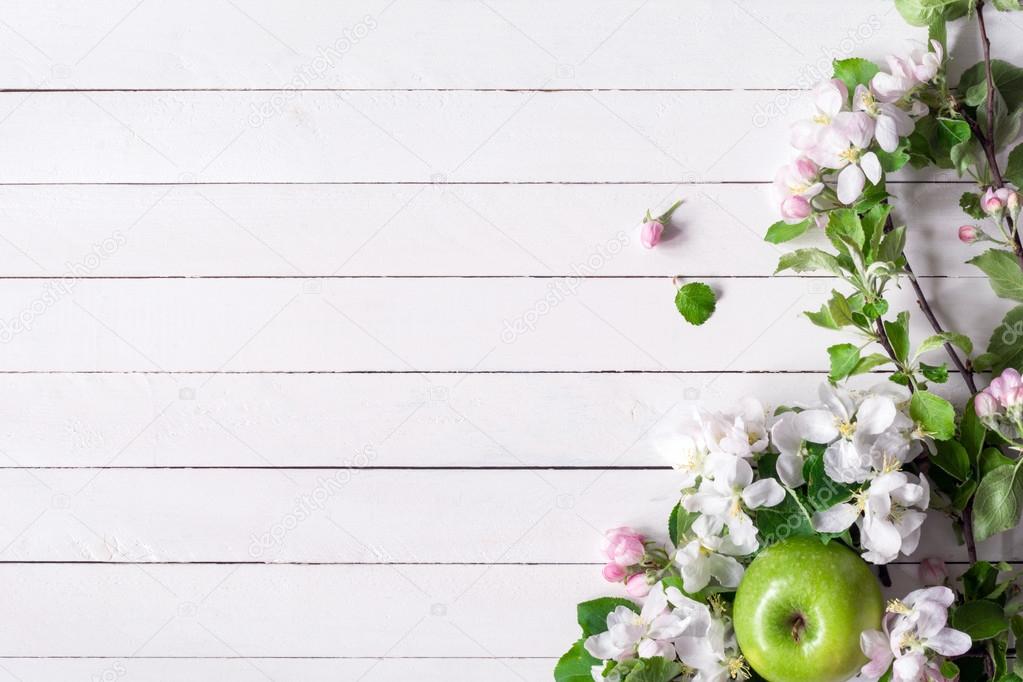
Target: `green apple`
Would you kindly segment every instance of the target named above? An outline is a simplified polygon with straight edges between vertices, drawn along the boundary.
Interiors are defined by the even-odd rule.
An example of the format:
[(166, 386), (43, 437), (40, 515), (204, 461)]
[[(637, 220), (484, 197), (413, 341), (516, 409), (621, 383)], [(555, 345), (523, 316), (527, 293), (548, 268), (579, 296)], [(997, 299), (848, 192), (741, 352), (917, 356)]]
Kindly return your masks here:
[(740, 647), (750, 666), (768, 682), (844, 682), (854, 676), (867, 659), (860, 650), (860, 634), (865, 630), (880, 629), (884, 608), (880, 585), (867, 564), (851, 550), (835, 541), (825, 545), (818, 537), (799, 537), (778, 543), (764, 550), (749, 566), (736, 593), (733, 612), (735, 633)]

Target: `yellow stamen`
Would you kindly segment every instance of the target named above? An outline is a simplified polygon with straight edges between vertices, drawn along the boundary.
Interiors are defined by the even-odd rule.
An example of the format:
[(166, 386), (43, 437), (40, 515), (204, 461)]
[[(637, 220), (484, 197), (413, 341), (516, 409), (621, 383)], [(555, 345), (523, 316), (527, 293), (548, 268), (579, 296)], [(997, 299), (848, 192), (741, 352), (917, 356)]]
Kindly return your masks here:
[(731, 659), (727, 663), (727, 668), (730, 679), (743, 680), (748, 680), (750, 677), (750, 671), (743, 658), (741, 655)]
[(886, 612), (902, 615), (907, 615), (911, 613), (911, 609), (898, 599), (892, 599), (887, 603)]

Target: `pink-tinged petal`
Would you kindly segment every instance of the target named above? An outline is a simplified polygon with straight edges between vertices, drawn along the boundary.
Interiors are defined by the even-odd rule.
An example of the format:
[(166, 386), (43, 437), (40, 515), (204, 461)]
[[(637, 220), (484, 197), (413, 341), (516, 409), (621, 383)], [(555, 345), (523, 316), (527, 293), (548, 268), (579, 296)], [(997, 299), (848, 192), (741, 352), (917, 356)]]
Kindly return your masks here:
[(938, 586), (943, 585), (949, 576), (947, 567), (944, 561), (938, 558), (925, 558), (918, 567), (918, 576), (922, 584)]
[(868, 152), (860, 158), (860, 165), (867, 178), (875, 185), (879, 182), (883, 174), (883, 170), (880, 161), (874, 152)]
[(639, 573), (629, 578), (626, 582), (626, 592), (631, 596), (635, 598), (641, 598), (647, 595), (651, 588), (645, 574)]
[(611, 632), (605, 632), (587, 638), (584, 644), (586, 651), (599, 660), (608, 660), (615, 659), (621, 652), (621, 648), (615, 645)]
[(946, 656), (958, 656), (963, 654), (971, 648), (972, 644), (972, 640), (966, 633), (949, 628), (945, 628), (933, 636), (927, 639), (927, 647), (940, 654)]
[[(719, 555), (711, 555), (706, 561), (710, 573), (723, 587), (737, 587), (741, 581), (744, 572), (744, 568), (738, 561), (731, 557)], [(687, 586), (686, 591), (690, 591)]]
[(794, 123), (791, 127), (790, 132), (790, 144), (795, 148), (801, 150), (808, 150), (814, 148), (817, 144), (824, 129), (822, 125), (810, 120), (805, 120)]
[(615, 583), (623, 580), (626, 574), (626, 568), (616, 563), (613, 562), (606, 564), (602, 572), (604, 578), (609, 582)]
[(838, 177), (838, 198), (844, 204), (851, 204), (858, 199), (861, 195), (865, 185), (865, 175), (856, 164), (850, 164), (841, 171)]
[(822, 83), (815, 87), (814, 92), (814, 101), (817, 109), (826, 115), (832, 117), (843, 109), (846, 103), (848, 96), (848, 91), (844, 83), (836, 78)]
[(883, 676), (892, 664), (893, 656), (890, 650), (888, 640), (882, 632), (875, 630), (861, 632), (860, 640), (861, 650), (871, 660), (860, 669), (862, 675), (872, 680), (876, 680)]
[(661, 240), (662, 235), (665, 228), (663, 224), (657, 221), (648, 221), (640, 228), (640, 241), (643, 247), (650, 249), (657, 245)]
[(853, 147), (862, 149), (868, 147), (870, 142), (874, 135), (875, 121), (867, 114), (863, 112), (843, 112), (835, 116), (834, 127), (845, 135)]
[(814, 513), (812, 524), (816, 531), (828, 533), (841, 533), (853, 525), (859, 517), (859, 510), (855, 505), (844, 503), (833, 506), (826, 510)]
[(908, 606), (913, 607), (918, 603), (925, 601), (930, 601), (938, 603), (948, 609), (955, 601), (955, 594), (950, 588), (943, 586), (935, 586), (911, 591), (902, 601)]
[(887, 116), (879, 116), (876, 121), (875, 130), (875, 136), (881, 148), (887, 152), (892, 152), (898, 147), (899, 141), (899, 136), (894, 119)]
[(923, 654), (917, 653), (908, 653), (895, 660), (893, 667), (893, 682), (919, 682), (920, 676), (926, 662), (926, 658)]
[(772, 507), (781, 503), (784, 499), (786, 494), (784, 489), (774, 478), (764, 478), (746, 487), (742, 494), (742, 498), (747, 507), (751, 509), (755, 509), (763, 507)]
[(802, 196), (788, 196), (782, 203), (780, 212), (782, 216), (787, 222), (794, 223), (801, 222), (811, 215), (812, 211), (812, 207), (809, 201)]

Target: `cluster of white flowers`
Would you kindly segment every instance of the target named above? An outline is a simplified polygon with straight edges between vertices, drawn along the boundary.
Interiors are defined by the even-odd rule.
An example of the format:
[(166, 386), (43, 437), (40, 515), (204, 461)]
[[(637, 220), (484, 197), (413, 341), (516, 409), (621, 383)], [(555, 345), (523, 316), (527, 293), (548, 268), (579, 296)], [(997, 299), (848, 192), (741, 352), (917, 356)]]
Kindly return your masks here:
[(691, 538), (677, 550), (675, 557), (687, 592), (694, 593), (706, 587), (712, 579), (723, 587), (736, 587), (743, 576), (743, 566), (734, 558), (751, 554), (759, 548), (758, 531), (747, 511), (780, 504), (787, 493), (773, 477), (755, 480), (750, 460), (757, 454), (767, 450), (769, 442), (765, 411), (760, 402), (747, 397), (734, 412), (726, 413), (697, 410), (693, 418), (686, 420), (661, 436), (658, 447), (683, 477), (681, 505), (687, 512), (699, 514), (691, 526)]
[(939, 586), (913, 591), (903, 599), (890, 602), (882, 625), (883, 631), (872, 630), (861, 634), (861, 648), (870, 661), (862, 668), (860, 679), (874, 682), (882, 677), (891, 668), (893, 682), (928, 682), (946, 679), (939, 669), (944, 656), (960, 656), (971, 648), (971, 639), (966, 633), (947, 627), (948, 610), (955, 600), (955, 594), (947, 587)]
[(932, 41), (932, 51), (916, 50), (904, 57), (888, 56), (889, 73), (877, 72), (868, 86), (858, 85), (851, 96), (844, 81), (836, 79), (819, 84), (813, 92), (814, 110), (812, 117), (793, 126), (791, 143), (800, 153), (800, 157), (779, 171), (774, 184), (780, 196), (782, 217), (789, 222), (801, 222), (814, 214), (814, 200), (821, 196), (834, 175), (838, 202), (849, 205), (862, 195), (867, 180), (874, 184), (880, 182), (884, 171), (872, 143), (885, 152), (897, 150), (900, 138), (913, 133), (916, 119), (928, 113), (928, 107), (913, 96), (920, 86), (933, 80), (939, 72), (943, 59), (943, 48), (937, 41)]
[[(737, 559), (759, 550), (758, 530), (747, 511), (781, 504), (786, 494), (784, 486), (794, 490), (805, 483), (803, 471), (807, 443), (825, 446), (824, 473), (835, 482), (861, 488), (851, 501), (842, 502), (815, 514), (811, 522), (817, 532), (840, 533), (857, 524), (865, 559), (882, 565), (916, 549), (930, 496), (927, 479), (901, 470), (923, 452), (922, 438), (908, 414), (910, 390), (891, 382), (884, 382), (866, 392), (851, 391), (824, 384), (819, 391), (820, 406), (783, 413), (769, 429), (763, 406), (755, 399), (745, 399), (733, 412), (721, 413), (701, 410), (660, 436), (657, 447), (682, 476), (682, 508), (699, 515), (692, 524), (689, 542), (678, 548), (675, 557), (688, 592), (704, 589), (712, 579), (723, 587), (736, 587), (744, 571)], [(777, 478), (755, 479), (750, 460), (772, 447), (778, 452)], [(817, 505), (825, 507), (831, 500), (810, 500)]]
[(652, 588), (639, 614), (624, 606), (618, 607), (607, 616), (607, 631), (590, 637), (585, 641), (585, 650), (603, 663), (592, 668), (592, 677), (597, 682), (604, 680), (603, 672), (610, 660), (620, 662), (635, 658), (661, 657), (671, 661), (678, 660), (687, 668), (687, 678), (695, 682), (724, 682), (731, 679), (747, 678), (745, 663), (738, 651), (730, 621), (722, 612), (687, 597), (675, 587), (665, 587), (660, 583)]
[(850, 502), (839, 503), (813, 516), (813, 526), (818, 532), (841, 533), (854, 524), (858, 524), (864, 559), (877, 564), (886, 564), (896, 559), (899, 554), (909, 554), (916, 550), (931, 495), (926, 478), (901, 471), (903, 466), (917, 457), (923, 449), (913, 421), (906, 413), (911, 395), (907, 389), (887, 381), (865, 393), (856, 393), (824, 385), (820, 389), (821, 407), (786, 415), (774, 426), (775, 444), (787, 457), (798, 457), (792, 450), (795, 439), (828, 446), (824, 456), (825, 474), (834, 481), (847, 484), (869, 484)]

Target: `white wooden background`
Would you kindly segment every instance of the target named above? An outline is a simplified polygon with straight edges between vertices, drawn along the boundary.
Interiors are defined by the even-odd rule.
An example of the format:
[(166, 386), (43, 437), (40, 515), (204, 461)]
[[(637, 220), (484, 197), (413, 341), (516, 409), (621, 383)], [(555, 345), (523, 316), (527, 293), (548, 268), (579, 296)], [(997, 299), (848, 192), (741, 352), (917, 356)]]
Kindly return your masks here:
[[(819, 277), (770, 277), (779, 249), (761, 241), (774, 215), (765, 187), (786, 155), (786, 131), (804, 91), (836, 56), (878, 56), (921, 32), (905, 27), (889, 1), (562, 0), (559, 4), (508, 0), (94, 0), (4, 0), (0, 5), (0, 393), (0, 674), (15, 680), (547, 680), (555, 659), (577, 635), (573, 604), (613, 589), (599, 577), (599, 532), (626, 522), (660, 534), (678, 487), (650, 447), (650, 431), (699, 401), (719, 407), (751, 392), (772, 403), (812, 398), (834, 336), (810, 327), (798, 312), (820, 305), (833, 283)], [(955, 238), (959, 185), (946, 177), (903, 174), (894, 187), (911, 219), (910, 256), (940, 314), (981, 341), (1002, 313)], [(719, 292), (720, 311), (700, 330), (683, 325), (672, 307), (672, 274), (704, 278)], [(669, 241), (649, 253), (636, 242), (637, 219), (684, 197)], [(993, 20), (995, 48), (1018, 58), (1023, 19)], [(935, 518), (921, 553), (963, 560), (948, 531)], [(1023, 558), (1003, 537), (983, 548), (991, 558)], [(961, 71), (978, 53), (971, 36), (956, 47)], [(893, 571), (899, 585), (911, 581), (916, 566), (907, 561)]]

